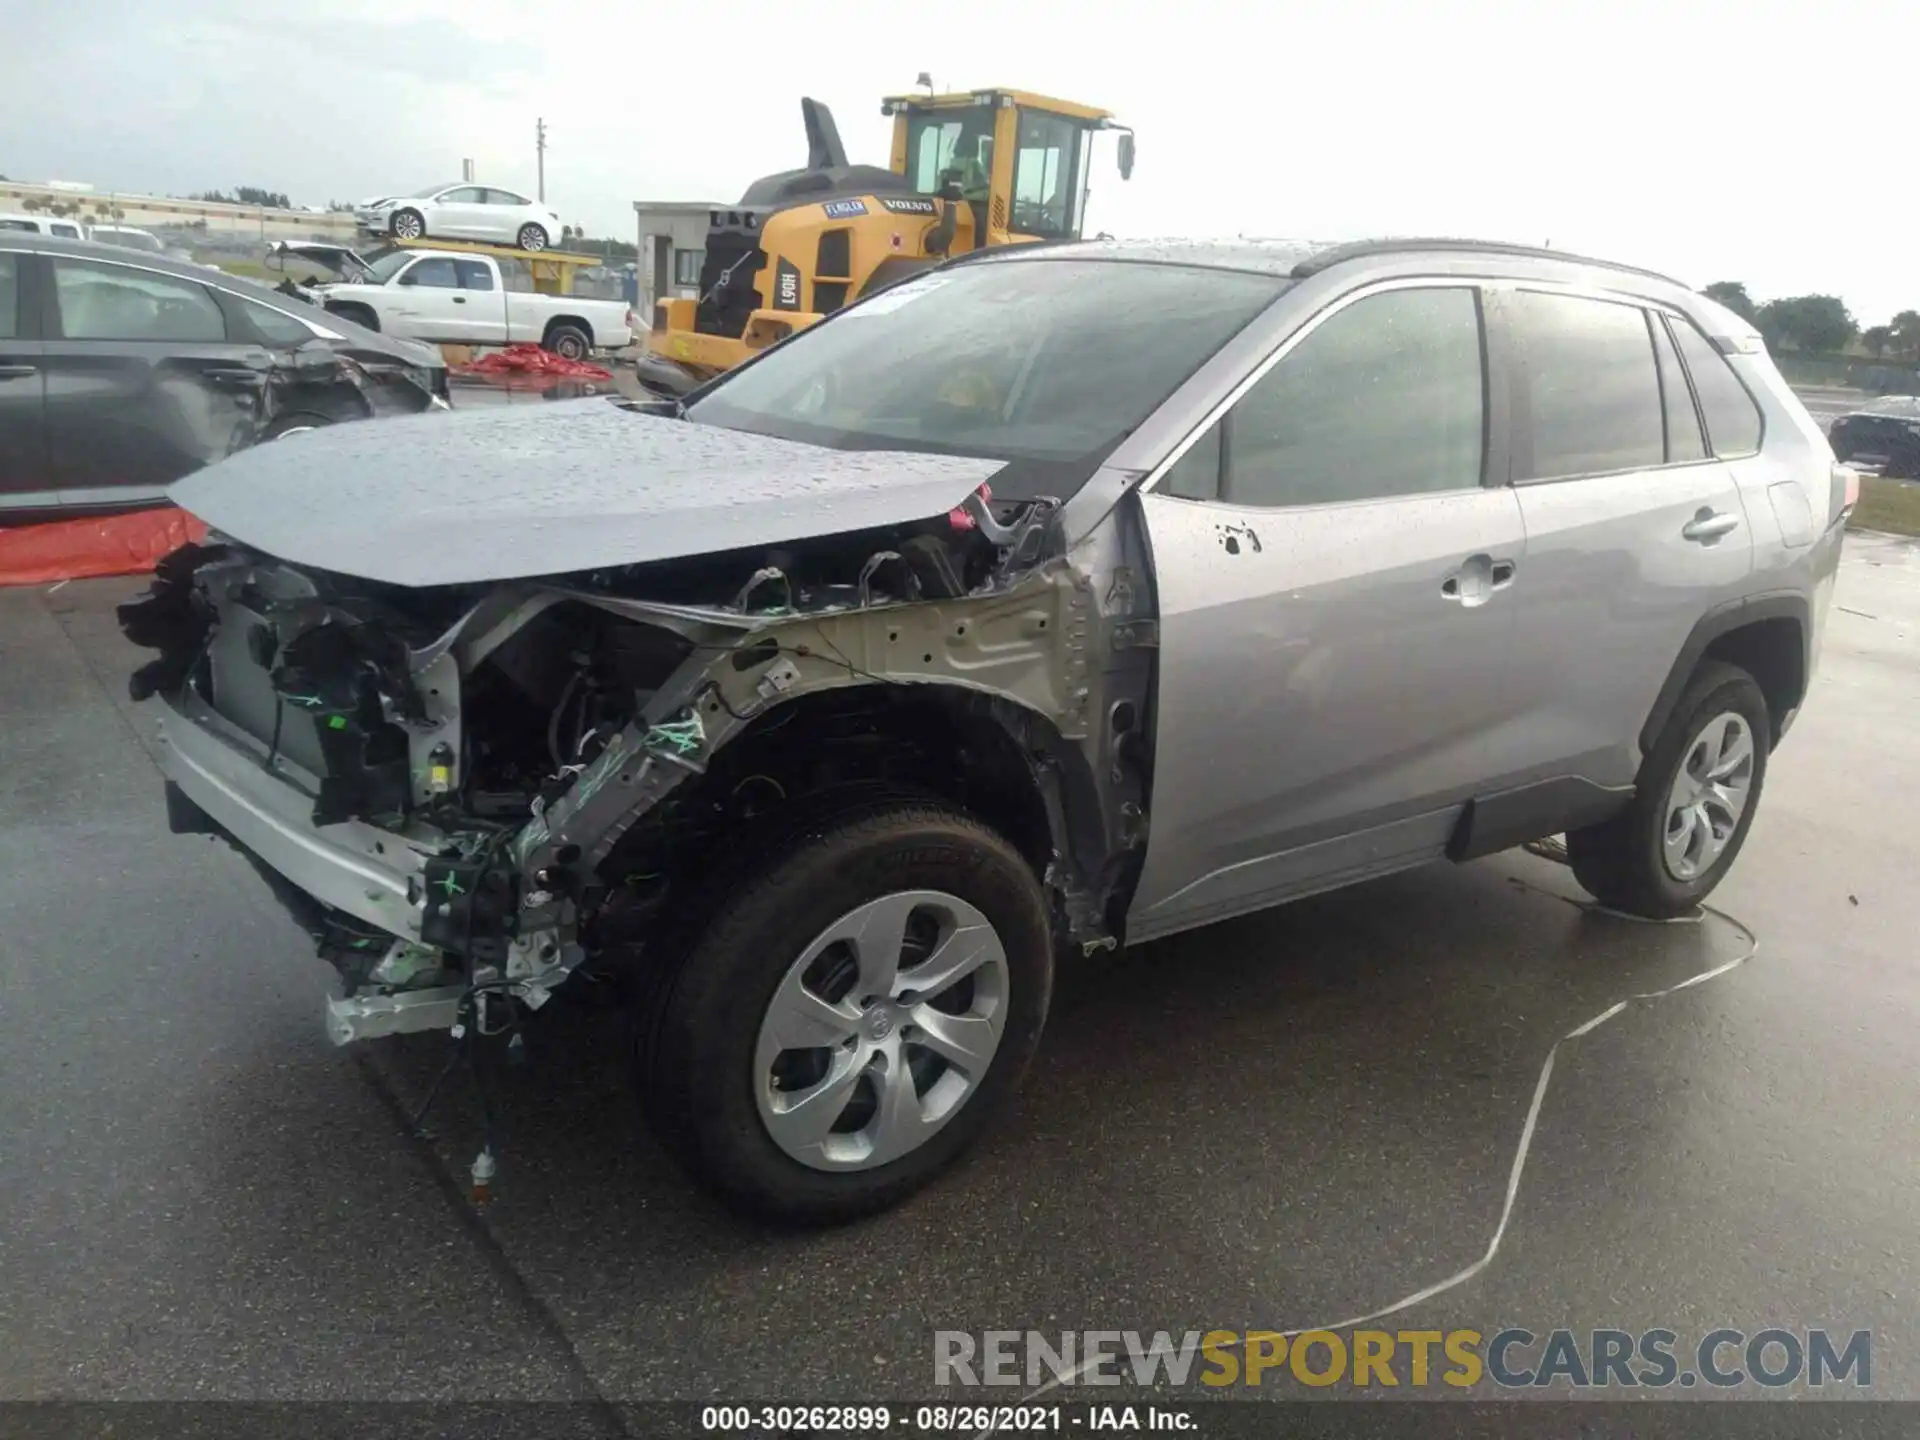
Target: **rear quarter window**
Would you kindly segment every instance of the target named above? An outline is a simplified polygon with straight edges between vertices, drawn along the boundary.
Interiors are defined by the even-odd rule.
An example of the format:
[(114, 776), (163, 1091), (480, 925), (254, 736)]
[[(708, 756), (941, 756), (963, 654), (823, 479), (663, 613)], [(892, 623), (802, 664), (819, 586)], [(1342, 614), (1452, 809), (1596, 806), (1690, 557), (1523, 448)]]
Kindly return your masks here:
[(1752, 455), (1759, 452), (1763, 429), (1762, 414), (1753, 398), (1728, 362), (1693, 323), (1677, 315), (1672, 322), (1673, 332), (1692, 381), (1705, 422), (1709, 446), (1717, 457), (1724, 458)]

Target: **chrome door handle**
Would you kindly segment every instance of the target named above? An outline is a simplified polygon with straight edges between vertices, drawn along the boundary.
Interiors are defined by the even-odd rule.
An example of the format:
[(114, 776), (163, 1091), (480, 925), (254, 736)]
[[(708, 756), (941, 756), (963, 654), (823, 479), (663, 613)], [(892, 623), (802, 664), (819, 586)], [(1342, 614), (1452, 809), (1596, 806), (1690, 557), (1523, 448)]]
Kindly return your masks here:
[(1511, 585), (1515, 574), (1515, 563), (1510, 560), (1495, 560), (1484, 553), (1468, 557), (1459, 569), (1445, 577), (1440, 588), (1443, 598), (1467, 608), (1474, 608), (1487, 602), (1494, 593)]
[(30, 364), (10, 364), (0, 364), (0, 379), (24, 378), (37, 373), (37, 367)]
[(1706, 545), (1714, 543), (1737, 528), (1740, 522), (1737, 516), (1729, 512), (1717, 512), (1703, 506), (1693, 519), (1683, 527), (1681, 534), (1686, 540)]

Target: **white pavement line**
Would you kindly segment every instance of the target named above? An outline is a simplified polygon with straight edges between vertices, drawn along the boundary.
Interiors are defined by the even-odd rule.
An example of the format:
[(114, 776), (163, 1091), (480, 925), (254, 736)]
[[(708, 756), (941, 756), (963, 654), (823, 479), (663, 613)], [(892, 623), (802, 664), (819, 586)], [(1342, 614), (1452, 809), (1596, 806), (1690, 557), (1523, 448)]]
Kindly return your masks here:
[[(1668, 920), (1650, 920), (1574, 899), (1516, 877), (1509, 877), (1514, 883), (1595, 914), (1641, 924), (1700, 924), (1709, 914), (1735, 928), (1746, 939), (1746, 949), (1739, 956), (1659, 990), (1631, 994), (1565, 1033), (1550, 1048), (1541, 1066), (1509, 1172), (1503, 1203), (1491, 1238), (1483, 1254), (1465, 1269), (1381, 1307), (1338, 1321), (1299, 1326), (1288, 1330), (1248, 1332), (1256, 1339), (1294, 1338), (1314, 1331), (1342, 1331), (1406, 1310), (1467, 1282), (1485, 1270), (1496, 1258), (1512, 1217), (1537, 1125), (1561, 1046), (1588, 1035), (1637, 1004), (1651, 1003), (1716, 979), (1746, 963), (1759, 952), (1757, 936), (1746, 924), (1711, 906), (1702, 905), (1697, 913)], [(1090, 1369), (1096, 1361), (1086, 1361), (1022, 1397), (1021, 1404), (1028, 1404), (1072, 1381)], [(978, 1433), (974, 1440), (986, 1440), (998, 1431), (995, 1425)], [(1232, 1349), (1244, 1343), (1244, 1335), (1215, 1348)]]

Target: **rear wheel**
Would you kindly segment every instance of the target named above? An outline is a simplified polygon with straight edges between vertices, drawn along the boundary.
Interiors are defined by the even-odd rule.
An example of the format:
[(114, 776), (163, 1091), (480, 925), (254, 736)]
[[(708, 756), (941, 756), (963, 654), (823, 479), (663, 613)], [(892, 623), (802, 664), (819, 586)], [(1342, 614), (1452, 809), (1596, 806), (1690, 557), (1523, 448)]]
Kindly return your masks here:
[(1033, 870), (1005, 839), (970, 817), (936, 802), (872, 801), (791, 830), (717, 885), (709, 919), (656, 990), (645, 1025), (642, 1073), (648, 1118), (691, 1174), (736, 1206), (765, 1218), (808, 1224), (840, 1223), (887, 1207), (928, 1183), (972, 1143), (1016, 1084), (1038, 1041), (1051, 994), (1052, 956), (1046, 908)]
[(405, 240), (416, 240), (425, 236), (424, 218), (419, 212), (412, 209), (402, 209), (395, 212), (390, 219), (390, 233), (395, 238)]
[(544, 227), (534, 223), (529, 223), (522, 226), (517, 233), (517, 243), (519, 248), (525, 251), (544, 251), (547, 247), (550, 240)]
[(1740, 851), (1757, 810), (1767, 765), (1772, 725), (1764, 696), (1748, 672), (1718, 661), (1702, 664), (1642, 764), (1633, 802), (1615, 819), (1568, 835), (1569, 860), (1576, 878), (1601, 904), (1648, 918), (1670, 918), (1687, 912), (1714, 890)]
[(554, 325), (547, 333), (544, 342), (545, 349), (568, 360), (584, 360), (591, 352), (592, 346), (591, 337), (579, 327), (568, 324)]

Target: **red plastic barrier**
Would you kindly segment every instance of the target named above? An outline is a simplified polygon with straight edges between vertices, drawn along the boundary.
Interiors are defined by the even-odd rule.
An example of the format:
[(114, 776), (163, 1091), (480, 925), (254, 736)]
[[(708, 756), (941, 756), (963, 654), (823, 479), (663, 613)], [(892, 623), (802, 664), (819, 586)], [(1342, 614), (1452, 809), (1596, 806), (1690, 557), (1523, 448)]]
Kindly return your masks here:
[(605, 368), (583, 361), (566, 359), (531, 343), (518, 343), (490, 353), (466, 366), (455, 367), (458, 374), (532, 376), (553, 379), (572, 378), (589, 379), (612, 379), (612, 373)]
[(168, 507), (125, 515), (64, 521), (0, 530), (0, 586), (19, 586), (85, 578), (151, 572), (158, 561), (179, 546), (205, 538), (206, 525), (185, 511)]

